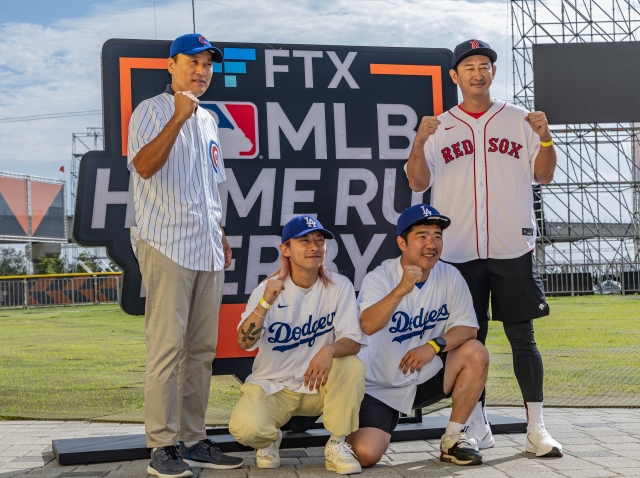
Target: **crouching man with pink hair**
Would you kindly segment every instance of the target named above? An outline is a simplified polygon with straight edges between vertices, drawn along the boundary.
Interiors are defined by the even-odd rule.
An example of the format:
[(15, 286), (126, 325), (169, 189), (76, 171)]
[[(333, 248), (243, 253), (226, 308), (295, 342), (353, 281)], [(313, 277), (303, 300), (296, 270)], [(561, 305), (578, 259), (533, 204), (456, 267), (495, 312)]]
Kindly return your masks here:
[(325, 449), (326, 468), (341, 474), (361, 473), (361, 468), (345, 439), (359, 428), (358, 415), (365, 388), (365, 366), (356, 355), (367, 342), (359, 322), (353, 285), (348, 278), (325, 269), (326, 240), (335, 236), (311, 216), (303, 215), (294, 218), (284, 226), (281, 246), (281, 267), (255, 289), (251, 295), (239, 326), (237, 339), (241, 349), (252, 350), (259, 346), (252, 373), (241, 388), (241, 397), (231, 415), (229, 430), (239, 443), (256, 448), (256, 465), (260, 468), (277, 468), (280, 464), (279, 448), (282, 438), (281, 428), (293, 416), (323, 416), (324, 426), (331, 434)]

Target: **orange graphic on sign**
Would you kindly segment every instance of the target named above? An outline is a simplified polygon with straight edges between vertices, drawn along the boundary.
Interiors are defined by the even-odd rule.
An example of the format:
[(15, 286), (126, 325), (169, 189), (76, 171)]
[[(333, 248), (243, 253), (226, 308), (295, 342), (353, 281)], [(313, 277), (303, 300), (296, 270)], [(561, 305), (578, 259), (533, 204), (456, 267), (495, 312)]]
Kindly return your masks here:
[(443, 105), (443, 95), (441, 71), (441, 66), (420, 65), (384, 64), (370, 64), (370, 74), (391, 75), (422, 76), (430, 76), (432, 80), (432, 87), (434, 116), (438, 116), (444, 112)]
[(62, 188), (62, 184), (54, 184), (41, 182), (31, 181), (31, 198), (32, 220), (32, 234), (35, 234), (44, 217)]
[(12, 212), (18, 221), (24, 231), (28, 236), (28, 220), (27, 197), (27, 185), (26, 180), (2, 177), (0, 177), (0, 192)]
[(167, 69), (168, 63), (167, 58), (142, 58), (120, 57), (120, 98), (121, 120), (122, 155), (127, 157), (128, 124), (133, 111), (132, 98), (131, 69)]

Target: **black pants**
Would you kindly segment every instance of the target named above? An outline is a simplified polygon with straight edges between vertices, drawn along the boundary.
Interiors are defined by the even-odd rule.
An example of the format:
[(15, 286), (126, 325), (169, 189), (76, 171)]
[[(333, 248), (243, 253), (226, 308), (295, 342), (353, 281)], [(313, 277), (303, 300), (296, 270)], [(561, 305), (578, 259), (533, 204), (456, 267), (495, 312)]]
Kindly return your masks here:
[[(514, 371), (525, 402), (543, 402), (543, 363), (534, 338), (533, 320), (522, 322), (503, 322), (504, 331), (511, 345)], [(482, 321), (478, 332), (477, 339), (484, 344), (486, 340), (488, 329), (488, 321)], [(481, 401), (485, 400), (485, 391), (482, 392)]]
[[(460, 272), (467, 282), (480, 328), (478, 332), (477, 339), (484, 344), (488, 330), (488, 318), (492, 318), (503, 323), (504, 330), (512, 348), (514, 371), (525, 402), (543, 402), (543, 363), (534, 338), (533, 319), (549, 315), (549, 308), (545, 299), (542, 283), (533, 254), (529, 252), (519, 257), (511, 259), (488, 259), (476, 260), (464, 263), (452, 263)], [(483, 390), (481, 401), (486, 398)], [(492, 314), (488, 313), (490, 304)]]

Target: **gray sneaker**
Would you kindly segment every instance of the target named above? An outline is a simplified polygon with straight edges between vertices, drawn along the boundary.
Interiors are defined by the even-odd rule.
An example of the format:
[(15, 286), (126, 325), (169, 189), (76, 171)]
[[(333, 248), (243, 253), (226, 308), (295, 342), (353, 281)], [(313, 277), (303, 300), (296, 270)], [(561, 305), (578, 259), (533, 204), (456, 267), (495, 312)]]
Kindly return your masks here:
[(191, 468), (184, 462), (179, 453), (177, 446), (167, 446), (156, 448), (151, 455), (151, 460), (147, 468), (147, 472), (160, 478), (188, 478), (194, 476)]
[(216, 445), (213, 441), (206, 439), (200, 441), (189, 448), (182, 442), (179, 449), (180, 455), (188, 465), (195, 468), (226, 469), (234, 469), (243, 466), (244, 462), (242, 458), (225, 455)]

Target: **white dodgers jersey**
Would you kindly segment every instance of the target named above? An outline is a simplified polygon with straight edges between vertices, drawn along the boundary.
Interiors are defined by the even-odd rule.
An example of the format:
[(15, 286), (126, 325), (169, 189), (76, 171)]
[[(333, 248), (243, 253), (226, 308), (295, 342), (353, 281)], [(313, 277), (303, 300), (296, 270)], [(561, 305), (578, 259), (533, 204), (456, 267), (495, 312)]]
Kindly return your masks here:
[[(441, 336), (453, 326), (479, 327), (467, 284), (457, 269), (450, 265), (439, 261), (431, 271), (427, 280), (420, 289), (417, 285), (413, 291), (402, 299), (385, 328), (368, 337), (370, 346), (362, 349), (359, 355), (366, 367), (366, 393), (404, 414), (410, 413), (418, 385), (434, 377), (443, 366), (442, 360), (437, 356), (418, 372), (404, 374), (398, 367), (402, 359), (408, 351), (425, 344), (432, 339)], [(365, 276), (358, 298), (358, 306), (360, 313), (386, 297), (400, 283), (403, 271), (399, 258), (384, 261), (381, 265)]]
[(442, 257), (445, 261), (457, 263), (490, 258), (505, 259), (518, 257), (535, 248), (536, 225), (533, 207), (534, 162), (540, 147), (540, 139), (523, 117), (528, 113), (525, 109), (496, 100), (492, 107), (477, 120), (456, 106), (438, 117), (441, 123), (425, 145), (425, 156), (430, 171), (431, 205), (451, 219), (451, 225), (446, 231)]
[[(342, 338), (348, 338), (362, 345), (368, 344), (367, 338), (361, 328), (358, 316), (354, 289), (349, 279), (336, 273), (328, 273), (334, 283), (324, 286), (319, 278), (309, 292), (305, 293), (293, 283), (290, 277), (284, 282), (284, 288), (267, 313), (260, 338), (256, 342), (249, 350), (260, 348), (253, 365), (252, 373), (245, 381), (262, 386), (266, 393), (270, 395), (286, 388), (299, 393), (318, 393), (304, 386), (304, 375), (308, 368), (311, 360), (323, 346), (333, 343)], [(252, 313), (262, 297), (266, 286), (265, 280), (252, 292), (239, 326)]]

